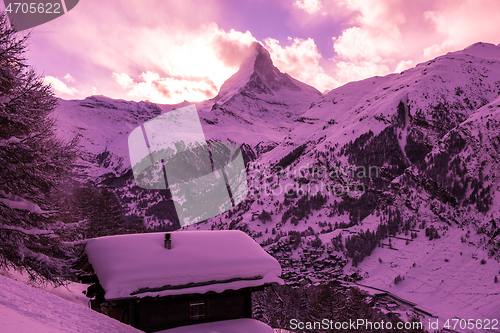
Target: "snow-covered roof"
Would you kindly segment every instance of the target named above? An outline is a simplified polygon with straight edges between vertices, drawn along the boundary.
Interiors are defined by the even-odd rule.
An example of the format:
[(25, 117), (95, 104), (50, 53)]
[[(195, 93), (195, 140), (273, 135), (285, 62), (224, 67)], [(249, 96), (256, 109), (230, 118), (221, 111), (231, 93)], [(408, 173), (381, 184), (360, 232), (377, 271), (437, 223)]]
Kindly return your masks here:
[(274, 333), (275, 331), (267, 325), (259, 321), (252, 319), (245, 318), (243, 319), (239, 319), (192, 325), (174, 328), (158, 332), (159, 333), (257, 333)]
[(253, 239), (241, 231), (233, 230), (223, 230), (219, 231), (179, 231), (171, 233), (171, 249), (166, 249), (164, 245), (165, 233), (152, 233), (109, 236), (92, 239), (87, 242), (86, 253), (106, 293), (104, 297), (108, 300), (131, 297), (162, 296), (192, 293), (220, 292), (231, 289), (235, 290), (248, 287), (253, 287), (275, 282), (282, 284), (283, 280), (279, 278), (281, 274), (281, 267), (277, 260), (264, 251)]

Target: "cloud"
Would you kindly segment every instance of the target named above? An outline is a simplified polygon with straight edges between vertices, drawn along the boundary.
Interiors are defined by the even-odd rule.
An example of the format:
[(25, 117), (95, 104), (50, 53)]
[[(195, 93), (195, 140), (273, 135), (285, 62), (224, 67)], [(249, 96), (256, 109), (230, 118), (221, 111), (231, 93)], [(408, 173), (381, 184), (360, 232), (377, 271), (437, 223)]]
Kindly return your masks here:
[[(293, 17), (293, 24), (304, 29), (308, 27), (319, 27), (326, 20), (338, 22), (339, 31), (330, 33), (325, 30), (315, 36), (316, 40), (328, 38), (335, 54), (327, 59), (317, 51), (314, 38), (300, 39), (292, 37), (290, 46), (284, 46), (274, 39), (269, 38), (265, 40), (265, 45), (269, 49), (278, 68), (321, 90), (326, 87), (330, 89), (341, 84), (378, 75), (384, 75), (405, 70), (447, 52), (462, 49), (476, 42), (481, 41), (498, 44), (500, 36), (500, 2), (493, 0), (429, 0), (415, 1), (393, 0), (297, 0), (288, 5)], [(303, 58), (303, 71), (300, 62), (299, 57)]]
[(45, 75), (44, 80), (46, 83), (51, 85), (57, 95), (60, 95), (58, 94), (73, 96), (78, 93), (78, 90), (74, 88), (70, 87), (69, 87), (63, 82), (57, 78), (56, 78), (52, 76), (46, 76)]
[(68, 82), (74, 83), (75, 81), (75, 80), (68, 72), (64, 77), (64, 79)]
[(254, 51), (250, 44), (257, 40), (252, 36), (250, 32), (243, 33), (232, 30), (228, 33), (218, 33), (213, 39), (213, 47), (218, 57), (225, 65), (233, 68), (237, 68), (241, 64), (243, 60), (250, 56), (253, 51)]
[(113, 79), (122, 87), (127, 90), (127, 95), (133, 99), (147, 100), (162, 104), (177, 103), (184, 100), (195, 101), (200, 101), (205, 100), (217, 94), (217, 90), (214, 86), (212, 82), (203, 80), (197, 81), (162, 77), (157, 73), (149, 71), (142, 73), (139, 77), (139, 81), (135, 81), (125, 73), (113, 73)]
[[(500, 1), (494, 0), (312, 0), (276, 1), (284, 10), (270, 21), (260, 9), (274, 7), (262, 0), (241, 6), (231, 6), (219, 0), (152, 1), (139, 5), (133, 0), (111, 1), (85, 0), (70, 13), (34, 29), (30, 42), (30, 58), (48, 74), (57, 94), (79, 98), (95, 93), (117, 98), (146, 99), (163, 103), (176, 103), (185, 99), (192, 101), (215, 96), (222, 83), (236, 72), (241, 62), (248, 54), (250, 45), (258, 36), (270, 52), (276, 66), (282, 71), (323, 91), (354, 80), (401, 71), (444, 53), (464, 48), (478, 41), (500, 43)], [(248, 19), (240, 25), (228, 22), (231, 11), (240, 16), (244, 13)], [(232, 30), (232, 26), (238, 26), (240, 31)], [(35, 33), (47, 31), (58, 33)]]
[(314, 14), (320, 12), (321, 10), (321, 4), (319, 0), (297, 0), (294, 2), (294, 6), (303, 10), (310, 14)]
[(357, 13), (354, 19), (354, 26), (345, 29), (338, 38), (334, 38), (334, 49), (337, 54), (337, 66), (336, 77), (342, 82), (357, 80), (376, 75), (384, 75), (394, 71), (398, 63), (406, 63), (413, 60), (406, 58), (411, 55), (406, 45), (405, 32), (401, 30), (403, 25), (407, 22), (406, 11), (397, 4), (398, 1), (377, 1), (349, 0), (344, 2), (345, 7)]
[[(91, 87), (97, 87), (99, 93), (113, 97), (123, 95), (123, 90), (135, 100), (148, 99), (154, 102), (176, 103), (185, 99), (197, 100), (202, 96), (214, 97), (222, 83), (238, 70), (239, 65), (248, 52), (249, 45), (256, 40), (250, 32), (228, 31), (220, 28), (212, 19), (217, 18), (217, 8), (214, 1), (155, 1), (155, 10), (145, 5), (137, 6), (136, 2), (123, 0), (119, 2), (99, 2), (99, 11), (93, 8), (97, 3), (93, 1), (84, 2), (75, 9), (75, 15), (67, 15), (66, 20), (54, 20), (51, 27), (59, 32), (48, 37), (41, 35), (36, 36), (38, 43), (44, 47), (58, 50), (62, 58), (72, 59), (72, 64), (77, 63), (91, 68), (92, 76), (87, 78), (87, 87), (80, 87), (79, 91), (91, 91)], [(132, 81), (133, 89), (126, 86), (127, 79), (123, 74), (127, 75)], [(155, 73), (160, 78), (156, 78), (147, 73)], [(192, 92), (191, 97), (186, 91)]]
[(127, 89), (131, 87), (134, 83), (133, 80), (128, 74), (124, 73), (118, 73), (114, 72), (112, 75), (113, 79), (123, 88)]
[(393, 72), (398, 73), (399, 73), (405, 70), (413, 67), (414, 66), (414, 62), (411, 60), (407, 60), (409, 61), (400, 61), (396, 67), (395, 71)]
[[(161, 44), (156, 47), (149, 47), (148, 52), (140, 52), (135, 56), (129, 59), (130, 63), (123, 66), (123, 72), (114, 71), (113, 77), (120, 86), (126, 89), (129, 96), (136, 100), (147, 99), (154, 102), (163, 103), (177, 103), (184, 100), (197, 101), (213, 97), (226, 79), (236, 72), (241, 62), (249, 54), (251, 42), (256, 41), (249, 32), (243, 33), (232, 30), (226, 33), (215, 24), (209, 24), (198, 31), (166, 33), (162, 31), (145, 32), (136, 39), (144, 41), (143, 49), (147, 48), (145, 43), (152, 44), (157, 40), (167, 41), (165, 45)], [(147, 69), (139, 74), (136, 69)]]
[(492, 0), (466, 0), (460, 1), (455, 5), (424, 12), (425, 18), (434, 25), (437, 33), (444, 37), (438, 42), (424, 49), (424, 55), (427, 57), (434, 57), (440, 54), (459, 49), (479, 41), (486, 42), (498, 43), (500, 39), (500, 2)]
[(314, 40), (310, 38), (306, 40), (297, 38), (293, 39), (289, 38), (292, 44), (288, 46), (282, 47), (278, 41), (269, 37), (264, 42), (271, 55), (274, 65), (282, 71), (287, 73), (297, 79), (315, 87), (321, 91), (329, 90), (339, 85), (339, 82), (326, 73), (320, 64), (320, 60), (322, 57), (318, 51), (316, 46)]

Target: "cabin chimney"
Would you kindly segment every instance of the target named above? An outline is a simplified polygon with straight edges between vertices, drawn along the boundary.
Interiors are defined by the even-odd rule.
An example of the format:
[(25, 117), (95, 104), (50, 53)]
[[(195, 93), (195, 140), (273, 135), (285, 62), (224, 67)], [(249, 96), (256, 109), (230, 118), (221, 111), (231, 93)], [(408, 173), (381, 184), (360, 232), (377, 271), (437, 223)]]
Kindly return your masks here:
[(167, 249), (171, 249), (171, 234), (169, 233), (167, 233), (165, 234), (164, 247)]

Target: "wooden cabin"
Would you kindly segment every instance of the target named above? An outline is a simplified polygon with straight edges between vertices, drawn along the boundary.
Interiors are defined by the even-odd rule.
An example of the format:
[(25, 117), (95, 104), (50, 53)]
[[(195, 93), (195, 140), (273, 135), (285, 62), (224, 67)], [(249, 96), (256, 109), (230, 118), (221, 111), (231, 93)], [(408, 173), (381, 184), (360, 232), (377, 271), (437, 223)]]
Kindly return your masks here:
[(80, 268), (87, 273), (80, 275), (80, 280), (85, 283), (91, 283), (87, 291), (93, 309), (146, 332), (153, 332), (181, 326), (251, 317), (252, 313), (251, 293), (273, 283), (282, 284), (281, 268), (277, 260), (264, 251), (253, 239), (241, 231), (231, 230), (221, 231), (180, 231), (168, 233), (151, 233), (109, 236), (92, 239), (87, 242), (85, 250), (86, 257), (80, 264)]

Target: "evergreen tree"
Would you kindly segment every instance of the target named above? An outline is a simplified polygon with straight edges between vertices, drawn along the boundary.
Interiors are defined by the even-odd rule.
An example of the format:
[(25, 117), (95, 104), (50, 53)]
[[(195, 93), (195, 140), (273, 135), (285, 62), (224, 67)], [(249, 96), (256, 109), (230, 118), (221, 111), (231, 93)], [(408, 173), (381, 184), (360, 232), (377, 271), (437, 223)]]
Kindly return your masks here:
[(75, 152), (75, 141), (67, 143), (57, 139), (54, 134), (54, 120), (48, 116), (58, 105), (52, 91), (27, 63), (25, 57), (27, 37), (21, 37), (9, 26), (6, 14), (2, 13), (0, 17), (0, 186), (0, 266), (11, 266), (25, 270), (35, 279), (42, 277), (55, 281), (69, 272), (66, 259), (70, 253), (60, 245), (57, 235), (58, 205), (56, 191), (72, 168), (72, 163)]
[(66, 222), (80, 225), (81, 238), (90, 238), (135, 232), (143, 232), (141, 220), (138, 216), (129, 216), (127, 221), (122, 209), (121, 205), (116, 194), (109, 189), (104, 187), (96, 187), (94, 183), (88, 182), (82, 186), (74, 189), (72, 195), (69, 197), (66, 208), (68, 212)]
[(261, 210), (263, 211), (258, 215), (258, 219), (264, 223), (272, 220), (272, 217), (270, 213), (265, 210)]
[(89, 222), (90, 222), (89, 229), (91, 232), (91, 237), (96, 237), (108, 235), (124, 233), (123, 222), (124, 224), (124, 218), (119, 201), (115, 194), (106, 188), (101, 188), (97, 193), (94, 200), (94, 210)]

